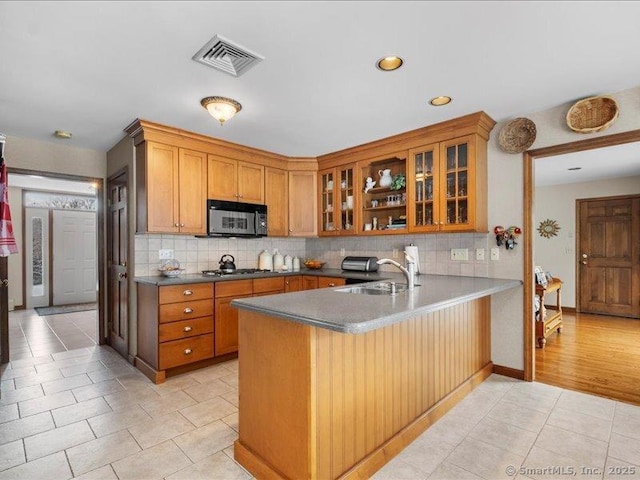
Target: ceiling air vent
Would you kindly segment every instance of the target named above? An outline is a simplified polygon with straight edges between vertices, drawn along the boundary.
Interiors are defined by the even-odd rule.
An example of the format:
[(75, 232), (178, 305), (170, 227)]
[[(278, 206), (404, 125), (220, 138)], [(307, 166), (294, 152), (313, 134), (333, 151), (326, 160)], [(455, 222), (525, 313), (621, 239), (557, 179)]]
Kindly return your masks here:
[(264, 57), (241, 46), (225, 38), (220, 35), (216, 35), (200, 49), (193, 58), (193, 60), (224, 72), (236, 77), (240, 76), (256, 64), (264, 59)]

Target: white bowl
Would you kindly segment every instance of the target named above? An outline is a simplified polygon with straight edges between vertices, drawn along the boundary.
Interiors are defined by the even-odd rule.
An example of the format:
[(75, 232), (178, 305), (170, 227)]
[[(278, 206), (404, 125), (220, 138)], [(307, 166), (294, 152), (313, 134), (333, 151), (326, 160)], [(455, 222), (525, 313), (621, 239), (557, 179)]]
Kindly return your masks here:
[(184, 272), (184, 269), (173, 269), (171, 270), (159, 270), (164, 276), (169, 277), (176, 277), (180, 275), (180, 274)]

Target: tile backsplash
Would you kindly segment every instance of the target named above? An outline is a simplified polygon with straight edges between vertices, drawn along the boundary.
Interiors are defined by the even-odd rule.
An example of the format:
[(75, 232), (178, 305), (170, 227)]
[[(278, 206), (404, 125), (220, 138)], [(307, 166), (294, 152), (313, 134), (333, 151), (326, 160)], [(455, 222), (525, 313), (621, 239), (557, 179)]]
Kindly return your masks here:
[[(515, 251), (507, 251), (504, 247), (500, 248), (500, 262), (490, 261), (490, 249), (495, 246), (495, 237), (490, 234), (477, 234), (462, 233), (458, 234), (401, 235), (373, 237), (301, 238), (262, 238), (256, 239), (196, 238), (192, 236), (143, 234), (135, 236), (135, 276), (156, 275), (160, 264), (159, 249), (169, 249), (174, 251), (174, 257), (188, 273), (198, 273), (203, 270), (219, 268), (219, 261), (223, 254), (233, 254), (237, 268), (257, 268), (259, 253), (266, 248), (272, 254), (275, 248), (284, 255), (298, 256), (303, 262), (308, 256), (326, 261), (329, 268), (340, 268), (343, 259), (341, 249), (345, 255), (360, 256), (372, 256), (392, 258), (394, 249), (398, 250), (397, 262), (404, 263), (403, 252), (405, 246), (412, 243), (418, 247), (421, 273), (430, 274), (486, 277), (494, 275), (494, 264), (500, 263), (503, 268), (517, 259), (513, 266), (519, 266), (521, 261)], [(468, 261), (453, 261), (450, 257), (451, 248), (467, 248), (469, 257)], [(478, 247), (484, 249), (484, 260), (475, 260)], [(393, 266), (384, 265), (380, 267), (384, 271), (396, 270)]]
[(159, 249), (169, 249), (174, 251), (174, 258), (180, 262), (181, 268), (185, 268), (187, 273), (199, 273), (203, 270), (218, 269), (220, 258), (226, 254), (232, 255), (235, 259), (236, 268), (257, 268), (259, 253), (265, 249), (272, 253), (276, 248), (283, 255), (298, 256), (301, 260), (305, 258), (306, 247), (304, 238), (254, 238), (250, 239), (214, 238), (195, 238), (191, 236), (140, 234), (135, 236), (135, 276), (141, 276), (158, 275), (157, 270), (160, 264)]

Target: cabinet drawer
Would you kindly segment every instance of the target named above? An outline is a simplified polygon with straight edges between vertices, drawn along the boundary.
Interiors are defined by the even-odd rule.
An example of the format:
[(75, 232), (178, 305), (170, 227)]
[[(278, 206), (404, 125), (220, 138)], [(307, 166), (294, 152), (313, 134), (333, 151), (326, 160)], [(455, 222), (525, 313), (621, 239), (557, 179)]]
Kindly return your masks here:
[(221, 282), (217, 282), (216, 287), (216, 298), (221, 297), (225, 297), (243, 295), (251, 295), (253, 292), (253, 280), (250, 279), (246, 280), (242, 280)]
[(159, 310), (159, 323), (163, 323), (208, 316), (213, 316), (213, 299), (208, 299), (206, 300), (200, 300), (190, 301), (160, 305)]
[(165, 286), (159, 287), (159, 304), (165, 304), (179, 302), (183, 302), (189, 300), (198, 300), (202, 299), (213, 298), (213, 283), (203, 283), (201, 284), (189, 284)]
[(205, 359), (212, 358), (214, 350), (214, 338), (213, 333), (164, 343), (159, 345), (159, 369), (162, 370), (183, 365)]
[(346, 280), (342, 278), (330, 277), (318, 277), (318, 288), (322, 288), (342, 286), (346, 285)]
[(255, 294), (269, 292), (283, 292), (285, 287), (285, 277), (275, 277), (273, 278), (269, 278), (253, 279), (253, 293)]
[(159, 326), (159, 342), (163, 342), (181, 339), (189, 337), (196, 336), (213, 332), (213, 319), (212, 315), (207, 317), (198, 318), (161, 324)]

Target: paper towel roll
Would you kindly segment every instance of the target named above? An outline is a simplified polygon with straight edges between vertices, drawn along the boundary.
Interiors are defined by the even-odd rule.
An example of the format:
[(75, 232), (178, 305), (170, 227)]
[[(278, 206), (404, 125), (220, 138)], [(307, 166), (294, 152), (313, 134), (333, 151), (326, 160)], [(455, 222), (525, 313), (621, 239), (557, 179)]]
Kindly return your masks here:
[(410, 245), (405, 247), (405, 253), (409, 255), (415, 260), (416, 266), (416, 273), (420, 275), (420, 265), (418, 247), (412, 244)]

